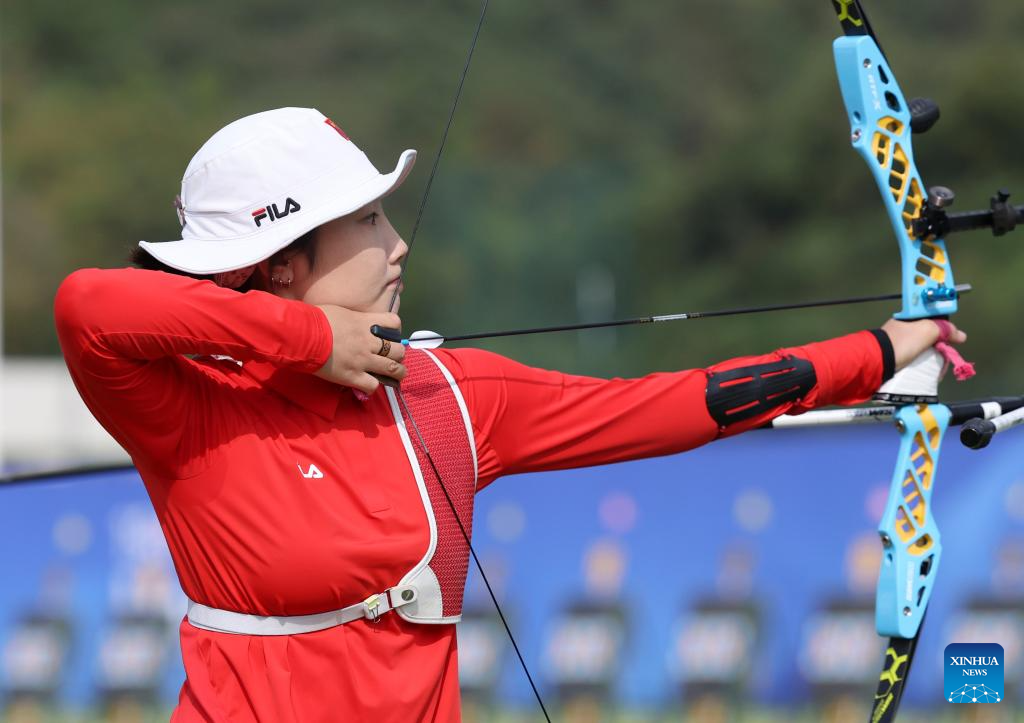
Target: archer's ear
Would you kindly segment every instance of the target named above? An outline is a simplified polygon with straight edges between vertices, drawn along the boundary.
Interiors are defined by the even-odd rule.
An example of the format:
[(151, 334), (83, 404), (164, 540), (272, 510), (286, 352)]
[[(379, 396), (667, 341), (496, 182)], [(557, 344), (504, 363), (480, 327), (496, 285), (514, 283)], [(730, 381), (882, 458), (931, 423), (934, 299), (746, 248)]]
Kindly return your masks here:
[(268, 281), (271, 292), (284, 298), (295, 298), (292, 289), (295, 279), (295, 270), (291, 259), (277, 255), (277, 256), (260, 264), (260, 270)]

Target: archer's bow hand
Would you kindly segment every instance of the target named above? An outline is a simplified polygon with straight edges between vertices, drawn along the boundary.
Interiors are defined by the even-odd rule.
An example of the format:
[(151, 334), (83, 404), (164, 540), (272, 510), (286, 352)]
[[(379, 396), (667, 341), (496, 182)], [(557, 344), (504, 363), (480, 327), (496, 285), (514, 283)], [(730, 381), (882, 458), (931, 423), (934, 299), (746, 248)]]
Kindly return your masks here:
[(950, 322), (927, 319), (912, 321), (904, 321), (889, 319), (882, 327), (891, 340), (895, 357), (895, 367), (897, 372), (907, 366), (920, 355), (940, 342), (958, 345), (967, 341), (967, 335)]
[(907, 322), (891, 319), (881, 328), (887, 333), (893, 346), (896, 374), (881, 387), (875, 399), (900, 403), (935, 403), (938, 398), (938, 385), (951, 363), (958, 381), (962, 381), (974, 375), (974, 366), (964, 360), (952, 345), (964, 343), (968, 336), (949, 321), (928, 319)]

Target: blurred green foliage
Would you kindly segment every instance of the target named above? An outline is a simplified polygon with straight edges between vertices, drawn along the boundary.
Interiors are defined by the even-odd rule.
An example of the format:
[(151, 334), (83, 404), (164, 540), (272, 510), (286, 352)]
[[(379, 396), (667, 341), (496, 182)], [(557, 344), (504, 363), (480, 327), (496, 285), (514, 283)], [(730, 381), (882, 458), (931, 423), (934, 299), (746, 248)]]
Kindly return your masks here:
[[(848, 127), (836, 82), (830, 44), (839, 29), (829, 2), (768, 4), (751, 0), (634, 3), (593, 0), (532, 3), (493, 1), (414, 251), (402, 308), (405, 326), (449, 333), (899, 290), (898, 255), (881, 202), (863, 162), (848, 146)], [(120, 265), (134, 242), (179, 237), (171, 202), (189, 157), (213, 131), (241, 115), (284, 105), (315, 106), (337, 120), (383, 170), (408, 146), (420, 149), (420, 166), (406, 187), (388, 202), (396, 227), (409, 231), (479, 11), (476, 0), (329, 2), (107, 0), (88, 5), (57, 0), (2, 0), (1, 24), (5, 345), (8, 354), (55, 353), (50, 303), (59, 280), (76, 267)], [(939, 100), (944, 119), (915, 145), (925, 182), (953, 186), (961, 210), (983, 208), (998, 185), (1015, 189), (1024, 204), (1024, 152), (1017, 136), (1024, 99), (1023, 5), (996, 1), (883, 3), (867, 1), (868, 10), (905, 92)], [(584, 373), (629, 375), (707, 363), (879, 325), (892, 310), (880, 305), (495, 341), (487, 346), (530, 363)], [(950, 241), (958, 281), (976, 285), (956, 321), (972, 334), (967, 356), (979, 363), (980, 378), (949, 392), (950, 398), (1019, 391), (1024, 335), (1018, 312), (1024, 268), (1024, 230), (998, 240), (980, 232)]]

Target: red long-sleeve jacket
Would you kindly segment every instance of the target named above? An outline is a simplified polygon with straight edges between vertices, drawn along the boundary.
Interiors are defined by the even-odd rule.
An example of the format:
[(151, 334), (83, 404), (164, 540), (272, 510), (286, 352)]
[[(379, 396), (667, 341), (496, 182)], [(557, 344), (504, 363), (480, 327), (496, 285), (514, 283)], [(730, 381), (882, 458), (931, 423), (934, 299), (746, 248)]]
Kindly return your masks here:
[[(328, 358), (333, 339), (325, 317), (318, 308), (260, 292), (241, 293), (159, 271), (86, 269), (73, 273), (58, 290), (55, 309), (59, 340), (74, 383), (94, 415), (132, 457), (146, 485), (185, 593), (193, 600), (218, 608), (263, 615), (301, 615), (342, 608), (396, 583), (421, 557), (430, 536), (419, 494), (384, 394), (360, 402), (347, 390), (312, 375)], [(468, 349), (437, 351), (460, 387), (473, 422), (481, 489), (501, 475), (591, 465), (679, 452), (709, 442), (723, 433), (706, 408), (705, 393), (709, 373), (794, 354), (812, 362), (818, 382), (802, 399), (728, 428), (730, 433), (760, 425), (777, 414), (866, 399), (883, 381), (883, 353), (877, 336), (864, 332), (699, 369), (628, 379), (596, 379), (527, 367), (492, 353)], [(392, 614), (371, 625), (364, 620), (305, 635), (265, 637), (212, 633), (181, 622), (181, 645), (187, 675), (173, 721), (272, 721), (279, 723), (329, 721), (455, 721), (460, 719), (454, 625), (413, 625)], [(314, 463), (324, 477), (308, 479), (301, 473)]]

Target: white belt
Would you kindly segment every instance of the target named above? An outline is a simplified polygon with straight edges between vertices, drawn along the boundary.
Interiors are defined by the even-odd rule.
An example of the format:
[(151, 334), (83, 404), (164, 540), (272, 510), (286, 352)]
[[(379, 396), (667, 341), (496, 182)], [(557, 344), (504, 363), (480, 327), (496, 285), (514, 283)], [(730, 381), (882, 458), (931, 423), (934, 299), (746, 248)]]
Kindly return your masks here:
[(316, 614), (296, 616), (262, 616), (217, 609), (189, 600), (187, 616), (190, 623), (195, 627), (216, 632), (252, 635), (288, 635), (314, 632), (365, 618), (375, 622), (384, 613), (415, 601), (417, 597), (416, 589), (411, 586), (396, 586), (378, 594), (372, 595), (362, 602), (337, 610)]

